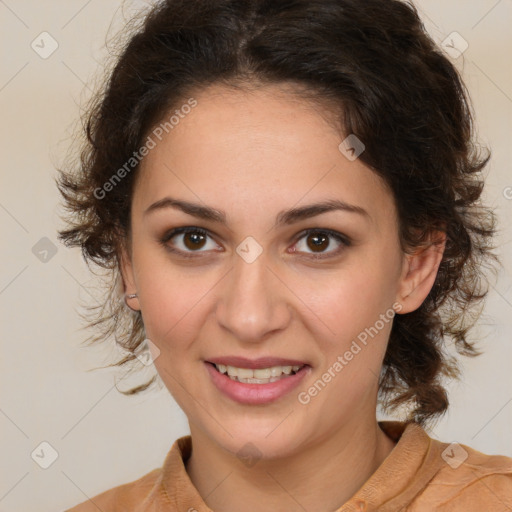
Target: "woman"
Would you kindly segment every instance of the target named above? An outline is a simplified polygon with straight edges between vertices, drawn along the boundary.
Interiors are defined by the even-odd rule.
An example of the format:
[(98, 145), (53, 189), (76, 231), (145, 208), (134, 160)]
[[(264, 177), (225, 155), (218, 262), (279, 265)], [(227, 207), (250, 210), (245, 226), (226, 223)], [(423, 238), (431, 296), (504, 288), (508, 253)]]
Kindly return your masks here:
[[(170, 0), (158, 3), (122, 52), (105, 89), (88, 113), (88, 139), (78, 171), (61, 171), (59, 186), (72, 217), (60, 235), (65, 244), (80, 246), (87, 259), (111, 270), (125, 294), (120, 304), (114, 286), (95, 324), (103, 327), (96, 340), (112, 335), (129, 354), (118, 365), (141, 359), (142, 349), (149, 349), (158, 375), (188, 417), (191, 434), (175, 441), (161, 468), (76, 506), (72, 511), (163, 510), (232, 512), (239, 509), (299, 511), (497, 510), (512, 506), (512, 458), (486, 455), (469, 447), (432, 440), (423, 428), (448, 410), (448, 398), (440, 379), (458, 376), (457, 362), (445, 356), (444, 341), (451, 338), (462, 355), (478, 354), (466, 334), (475, 319), (469, 314), (485, 295), (482, 267), (495, 258), (490, 244), (495, 228), (494, 215), (480, 204), (482, 170), (490, 158), (480, 156), (473, 141), (472, 121), (466, 89), (453, 65), (426, 34), (414, 6), (397, 0), (241, 1)], [(407, 411), (401, 421), (376, 421), (376, 406)], [(152, 384), (157, 377), (130, 391), (136, 393)]]

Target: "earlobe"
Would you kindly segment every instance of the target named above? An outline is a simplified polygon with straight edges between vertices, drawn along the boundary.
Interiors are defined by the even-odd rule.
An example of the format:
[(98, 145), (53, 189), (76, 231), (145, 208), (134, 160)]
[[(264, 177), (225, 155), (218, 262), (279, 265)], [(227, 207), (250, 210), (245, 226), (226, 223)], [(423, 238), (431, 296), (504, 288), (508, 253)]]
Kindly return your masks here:
[(404, 255), (404, 262), (397, 300), (402, 305), (401, 314), (407, 313), (415, 310), (420, 307), (430, 292), (434, 284), (443, 255), (446, 241), (446, 234), (441, 232), (436, 232), (436, 238), (431, 237), (431, 241), (429, 245), (418, 248), (414, 253)]

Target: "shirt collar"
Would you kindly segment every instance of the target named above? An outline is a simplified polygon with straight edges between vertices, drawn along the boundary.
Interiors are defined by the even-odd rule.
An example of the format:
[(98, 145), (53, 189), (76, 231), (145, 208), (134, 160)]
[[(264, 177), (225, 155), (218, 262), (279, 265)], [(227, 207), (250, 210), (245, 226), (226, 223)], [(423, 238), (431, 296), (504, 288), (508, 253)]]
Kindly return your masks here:
[(441, 456), (443, 445), (438, 441), (431, 439), (425, 431), (419, 424), (412, 422), (408, 423), (393, 421), (382, 421), (378, 423), (386, 434), (398, 443), (382, 463), (349, 501), (335, 512), (395, 512), (406, 508), (425, 487), (442, 466), (443, 460)]
[[(431, 439), (419, 424), (394, 421), (380, 421), (379, 425), (383, 431), (397, 443), (383, 462), (349, 501), (340, 507), (336, 512), (396, 512), (409, 504), (425, 487), (442, 465), (442, 443)], [(180, 510), (194, 509), (198, 512), (211, 512), (199, 494), (186, 472), (185, 464), (191, 454), (192, 442), (190, 435), (179, 438), (175, 441), (164, 462), (159, 489), (159, 498), (166, 504), (172, 504)]]

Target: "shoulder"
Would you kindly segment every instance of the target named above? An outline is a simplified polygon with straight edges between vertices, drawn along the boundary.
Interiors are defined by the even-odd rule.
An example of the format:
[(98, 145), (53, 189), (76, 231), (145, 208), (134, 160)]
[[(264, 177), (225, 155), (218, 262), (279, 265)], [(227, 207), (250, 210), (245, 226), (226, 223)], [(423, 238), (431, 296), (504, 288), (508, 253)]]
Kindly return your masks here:
[[(468, 512), (486, 510), (512, 510), (512, 458), (500, 455), (488, 455), (463, 444), (453, 443), (443, 443), (432, 440), (438, 447), (443, 463), (415, 502), (419, 505), (436, 506), (435, 510), (442, 512), (462, 511)], [(424, 510), (416, 507), (411, 510)]]
[(179, 488), (189, 482), (183, 460), (191, 454), (191, 438), (189, 434), (175, 440), (165, 459), (163, 466), (153, 470), (136, 480), (113, 488), (83, 502), (65, 512), (151, 512), (155, 512), (162, 509), (162, 506), (169, 503), (169, 498), (163, 482), (172, 482)]
[(143, 510), (147, 510), (152, 501), (160, 480), (162, 470), (159, 468), (153, 470), (140, 478), (136, 480), (116, 487), (106, 491), (77, 505), (70, 509), (68, 509), (64, 512), (98, 512), (99, 509), (103, 512), (113, 512), (131, 510), (138, 510), (133, 505), (146, 505)]

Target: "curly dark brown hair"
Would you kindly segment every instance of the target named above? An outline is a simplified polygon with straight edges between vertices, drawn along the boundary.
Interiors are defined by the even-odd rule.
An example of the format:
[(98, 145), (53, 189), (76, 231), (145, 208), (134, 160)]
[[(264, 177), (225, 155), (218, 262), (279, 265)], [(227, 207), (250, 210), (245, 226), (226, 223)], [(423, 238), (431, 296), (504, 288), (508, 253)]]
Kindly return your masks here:
[[(85, 260), (108, 270), (110, 277), (104, 304), (95, 308), (89, 325), (98, 328), (90, 343), (112, 337), (129, 352), (113, 366), (121, 366), (133, 361), (145, 338), (141, 312), (132, 312), (123, 304), (120, 273), (120, 251), (130, 238), (130, 207), (138, 164), (105, 193), (105, 185), (143, 145), (148, 133), (188, 97), (214, 83), (241, 87), (253, 84), (291, 83), (301, 87), (313, 98), (330, 102), (344, 134), (355, 134), (366, 146), (359, 158), (385, 181), (393, 193), (399, 217), (399, 234), (403, 251), (410, 251), (429, 243), (429, 237), (434, 231), (446, 233), (446, 246), (434, 285), (424, 303), (415, 311), (395, 317), (380, 377), (379, 400), (385, 411), (409, 405), (407, 420), (423, 424), (444, 414), (449, 403), (442, 379), (461, 377), (457, 359), (444, 351), (449, 337), (460, 355), (474, 356), (481, 353), (468, 338), (468, 330), (475, 325), (488, 287), (483, 268), (498, 260), (490, 243), (497, 227), (494, 213), (481, 204), (482, 172), (491, 155), (474, 141), (474, 120), (468, 92), (456, 67), (428, 35), (414, 4), (397, 0), (169, 0), (159, 2), (145, 16), (123, 46), (101, 91), (97, 93), (85, 115), (86, 137), (76, 164), (58, 172), (57, 185), (64, 198), (68, 224), (58, 235), (67, 246), (80, 246)], [(148, 388), (157, 378), (156, 374), (150, 381), (122, 393), (133, 394)]]

